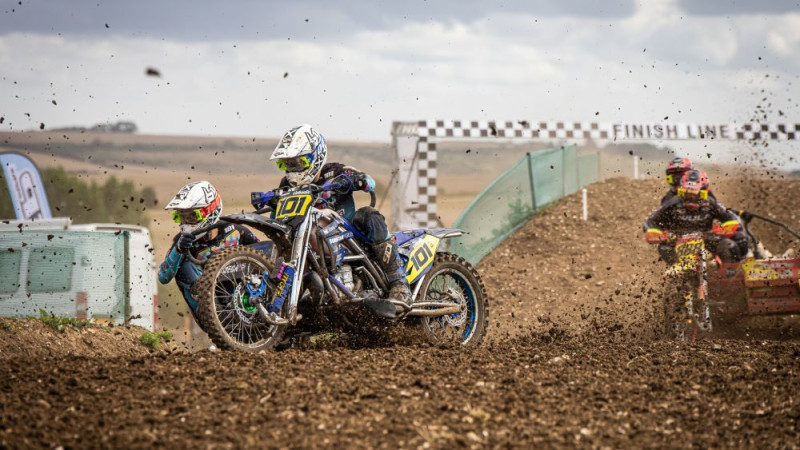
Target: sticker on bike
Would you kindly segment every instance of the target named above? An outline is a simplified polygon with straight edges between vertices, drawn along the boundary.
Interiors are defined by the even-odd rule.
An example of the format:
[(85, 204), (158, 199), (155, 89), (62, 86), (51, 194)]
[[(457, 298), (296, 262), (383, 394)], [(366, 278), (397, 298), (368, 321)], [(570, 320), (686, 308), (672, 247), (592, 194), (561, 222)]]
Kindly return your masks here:
[(680, 242), (675, 246), (675, 251), (678, 257), (678, 260), (675, 265), (685, 270), (693, 270), (695, 266), (697, 256), (704, 248), (704, 243), (703, 239), (693, 239)]
[(409, 255), (409, 260), (406, 269), (406, 278), (410, 284), (417, 278), (433, 263), (440, 238), (432, 235), (427, 235), (419, 241), (412, 250)]
[(297, 195), (292, 195), (281, 199), (276, 210), (276, 219), (281, 219), (305, 215), (308, 207), (312, 202), (312, 196), (308, 194), (299, 194)]

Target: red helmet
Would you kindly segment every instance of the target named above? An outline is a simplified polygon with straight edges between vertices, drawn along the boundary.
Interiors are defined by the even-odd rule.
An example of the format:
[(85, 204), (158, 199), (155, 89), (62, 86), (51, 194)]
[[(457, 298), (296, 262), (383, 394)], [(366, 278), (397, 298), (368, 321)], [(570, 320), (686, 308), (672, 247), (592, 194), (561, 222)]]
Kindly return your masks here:
[(677, 195), (683, 198), (685, 207), (690, 210), (697, 209), (701, 203), (706, 202), (709, 196), (710, 182), (707, 175), (704, 171), (694, 170), (690, 170), (685, 172), (681, 178), (677, 188)]
[(686, 157), (676, 157), (669, 162), (666, 171), (666, 182), (671, 185), (677, 187), (684, 173), (693, 169), (691, 161)]

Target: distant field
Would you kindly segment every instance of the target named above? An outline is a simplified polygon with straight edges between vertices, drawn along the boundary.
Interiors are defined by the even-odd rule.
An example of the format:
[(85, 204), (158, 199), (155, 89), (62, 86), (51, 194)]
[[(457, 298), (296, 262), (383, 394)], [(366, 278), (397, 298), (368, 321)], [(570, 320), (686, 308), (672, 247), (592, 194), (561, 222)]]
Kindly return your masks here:
[[(250, 191), (266, 190), (276, 187), (282, 175), (268, 158), (279, 138), (222, 138), (174, 136), (155, 136), (107, 133), (76, 133), (33, 132), (29, 133), (0, 133), (0, 151), (16, 151), (29, 157), (41, 168), (60, 166), (85, 180), (102, 182), (111, 176), (131, 180), (140, 188), (150, 186), (155, 190), (159, 205), (148, 212), (151, 219), (150, 228), (158, 262), (166, 254), (177, 228), (162, 208), (183, 185), (194, 180), (207, 180), (213, 183), (223, 195), (226, 213), (249, 209)], [(482, 155), (479, 149), (466, 154), (464, 148), (445, 148), (440, 153), (440, 166), (438, 210), (444, 224), (450, 226), (475, 195), (497, 175), (519, 158), (519, 150), (496, 155), (487, 151)], [(390, 143), (335, 142), (329, 142), (329, 160), (347, 163), (367, 172), (378, 181), (379, 207), (391, 221), (391, 196), (383, 194), (392, 174), (392, 152)], [(171, 285), (162, 289), (162, 296), (168, 303), (180, 303), (179, 292)], [(364, 205), (368, 196), (356, 194), (356, 201)]]

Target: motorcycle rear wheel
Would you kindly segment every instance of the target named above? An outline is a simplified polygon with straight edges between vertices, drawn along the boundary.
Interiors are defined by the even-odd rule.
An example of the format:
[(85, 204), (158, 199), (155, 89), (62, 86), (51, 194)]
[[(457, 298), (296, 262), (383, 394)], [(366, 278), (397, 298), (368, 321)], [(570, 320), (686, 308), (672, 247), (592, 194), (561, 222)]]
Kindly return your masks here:
[[(274, 265), (265, 254), (257, 250), (242, 246), (234, 246), (225, 249), (211, 257), (204, 266), (201, 278), (196, 282), (198, 298), (197, 314), (203, 328), (217, 348), (249, 352), (272, 349), (280, 342), (286, 329), (286, 325), (276, 326), (268, 324), (259, 314), (255, 305), (250, 303), (243, 276), (254, 275), (260, 277), (265, 273), (274, 274)], [(271, 298), (272, 286), (268, 286), (265, 298)]]
[(460, 313), (436, 317), (420, 317), (420, 326), (426, 338), (432, 342), (478, 346), (484, 338), (488, 325), (488, 296), (480, 276), (473, 266), (463, 258), (454, 254), (442, 252), (437, 254), (432, 267), (422, 282), (416, 302), (433, 302), (449, 304), (456, 303), (463, 307)]

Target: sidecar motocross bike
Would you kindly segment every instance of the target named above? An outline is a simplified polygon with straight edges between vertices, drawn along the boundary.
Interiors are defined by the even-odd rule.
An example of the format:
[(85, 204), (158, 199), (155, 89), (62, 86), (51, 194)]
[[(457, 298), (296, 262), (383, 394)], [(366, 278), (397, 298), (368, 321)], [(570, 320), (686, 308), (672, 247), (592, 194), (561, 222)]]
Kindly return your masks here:
[(710, 233), (671, 234), (669, 238), (674, 240), (677, 259), (665, 272), (667, 283), (664, 299), (664, 307), (667, 331), (675, 339), (686, 342), (692, 342), (713, 331), (715, 324), (723, 323), (729, 326), (738, 319), (749, 316), (800, 314), (800, 258), (774, 257), (764, 250), (749, 228), (751, 220), (758, 219), (779, 226), (798, 239), (800, 235), (784, 223), (758, 214), (745, 211), (738, 211), (745, 231), (750, 239), (751, 253), (742, 262), (723, 262), (717, 257), (712, 258), (705, 245)]
[[(271, 240), (249, 246), (229, 247), (212, 256), (205, 264), (202, 276), (195, 284), (198, 303), (197, 315), (201, 326), (218, 348), (245, 351), (270, 350), (282, 342), (339, 330), (358, 333), (367, 324), (379, 324), (383, 327), (414, 325), (429, 341), (477, 345), (482, 341), (487, 328), (488, 300), (484, 285), (477, 271), (464, 259), (440, 248), (442, 240), (462, 235), (462, 230), (447, 228), (402, 231), (392, 234), (403, 260), (413, 300), (411, 307), (401, 302), (394, 303), (395, 318), (391, 320), (377, 318), (366, 305), (383, 302), (388, 289), (387, 275), (371, 259), (364, 245), (367, 238), (345, 218), (333, 210), (315, 207), (324, 191), (338, 191), (345, 185), (334, 180), (319, 186), (314, 185), (252, 193), (252, 203), (262, 207), (253, 212), (223, 216), (221, 220), (250, 227), (265, 234)], [(375, 194), (371, 192), (371, 206), (375, 205)]]

